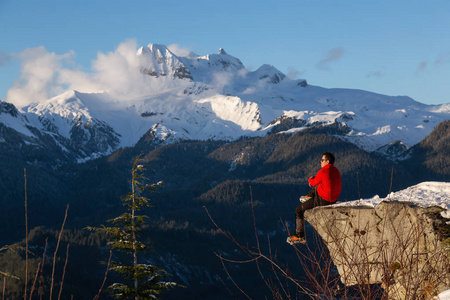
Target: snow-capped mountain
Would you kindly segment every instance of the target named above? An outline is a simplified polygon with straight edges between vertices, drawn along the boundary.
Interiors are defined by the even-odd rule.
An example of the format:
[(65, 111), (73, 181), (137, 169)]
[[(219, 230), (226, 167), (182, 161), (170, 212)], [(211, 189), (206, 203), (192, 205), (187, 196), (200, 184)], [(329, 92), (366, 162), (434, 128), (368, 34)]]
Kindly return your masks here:
[(96, 93), (84, 93), (80, 91), (69, 91), (50, 99), (23, 107), (18, 111), (8, 103), (1, 102), (0, 122), (29, 138), (37, 138), (36, 131), (52, 138), (64, 150), (74, 149), (79, 160), (110, 153), (119, 147), (135, 145), (147, 132), (155, 140), (166, 143), (188, 139), (204, 140), (208, 139), (233, 140), (243, 136), (259, 136), (275, 132), (294, 132), (314, 125), (328, 125), (339, 123), (342, 129), (341, 138), (351, 142), (368, 151), (374, 151), (382, 147), (393, 150), (386, 145), (400, 140), (402, 149), (407, 149), (425, 138), (439, 122), (450, 119), (450, 104), (438, 105), (425, 105), (405, 96), (392, 97), (360, 90), (342, 89), (329, 89), (308, 85), (306, 80), (292, 80), (271, 65), (264, 65), (255, 71), (248, 71), (239, 59), (229, 55), (221, 48), (217, 54), (202, 56), (193, 54), (183, 57), (176, 55), (163, 45), (150, 44), (137, 50), (135, 68), (139, 70), (141, 77), (132, 92), (103, 91)]

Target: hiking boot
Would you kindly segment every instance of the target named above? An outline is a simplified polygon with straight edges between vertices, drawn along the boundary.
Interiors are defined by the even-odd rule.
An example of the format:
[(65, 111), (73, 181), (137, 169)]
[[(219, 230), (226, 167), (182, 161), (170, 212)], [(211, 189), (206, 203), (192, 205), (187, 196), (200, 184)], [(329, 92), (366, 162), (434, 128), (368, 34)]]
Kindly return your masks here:
[(301, 196), (299, 199), (300, 202), (303, 203), (311, 199), (313, 197), (305, 196)]
[(305, 244), (306, 242), (306, 238), (304, 237), (299, 237), (295, 235), (291, 236), (287, 238), (287, 243), (288, 243), (292, 245), (297, 244)]

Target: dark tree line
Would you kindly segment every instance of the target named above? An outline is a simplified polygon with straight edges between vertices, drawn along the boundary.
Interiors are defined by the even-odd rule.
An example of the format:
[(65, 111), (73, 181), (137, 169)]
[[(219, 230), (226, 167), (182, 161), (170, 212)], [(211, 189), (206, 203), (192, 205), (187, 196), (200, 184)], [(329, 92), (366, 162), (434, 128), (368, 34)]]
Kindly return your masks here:
[[(223, 270), (213, 254), (216, 250), (234, 252), (228, 243), (220, 238), (205, 211), (205, 206), (223, 228), (227, 228), (245, 241), (254, 235), (249, 201), (252, 194), (258, 227), (262, 234), (274, 234), (274, 242), (284, 246), (284, 225), (292, 222), (299, 196), (308, 192), (307, 179), (318, 171), (321, 154), (327, 151), (333, 152), (337, 159), (335, 164), (341, 172), (343, 183), (341, 202), (375, 195), (386, 196), (390, 190), (396, 191), (426, 180), (450, 181), (450, 120), (442, 123), (423, 141), (411, 149), (407, 160), (395, 163), (373, 153), (368, 153), (339, 138), (339, 128), (314, 128), (291, 135), (276, 134), (255, 138), (244, 138), (230, 143), (214, 141), (185, 141), (174, 144), (157, 146), (143, 142), (135, 147), (119, 149), (110, 156), (80, 164), (63, 164), (43, 168), (41, 163), (31, 162), (18, 156), (0, 156), (1, 175), (0, 186), (0, 234), (2, 245), (23, 239), (23, 168), (28, 169), (30, 228), (37, 227), (30, 234), (38, 257), (46, 236), (53, 240), (66, 204), (70, 204), (70, 212), (62, 243), (70, 243), (74, 249), (71, 259), (77, 262), (68, 276), (83, 278), (74, 280), (74, 291), (80, 283), (95, 290), (105, 271), (97, 261), (106, 259), (103, 236), (81, 230), (87, 226), (97, 226), (123, 211), (120, 197), (129, 191), (128, 172), (136, 155), (143, 154), (143, 163), (149, 172), (145, 174), (152, 182), (163, 181), (161, 188), (153, 196), (155, 207), (143, 211), (152, 221), (142, 229), (154, 248), (154, 254), (147, 257), (154, 262), (163, 258), (167, 272), (184, 274), (190, 278), (191, 284), (183, 293), (195, 297), (207, 292), (219, 295), (223, 292), (220, 282), (215, 276)], [(20, 254), (13, 257), (0, 257), (0, 264), (6, 265), (20, 260)], [(288, 249), (279, 249), (281, 256), (287, 253)], [(168, 297), (177, 295), (178, 291), (172, 291)], [(89, 265), (77, 264), (82, 261)]]

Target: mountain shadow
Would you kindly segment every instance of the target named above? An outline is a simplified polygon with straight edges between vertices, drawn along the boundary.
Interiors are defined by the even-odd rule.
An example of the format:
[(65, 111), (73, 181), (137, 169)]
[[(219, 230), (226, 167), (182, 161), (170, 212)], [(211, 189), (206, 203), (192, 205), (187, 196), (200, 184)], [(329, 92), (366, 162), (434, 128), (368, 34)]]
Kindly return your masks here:
[(414, 184), (424, 181), (450, 181), (450, 120), (446, 120), (438, 124), (430, 134), (418, 144), (411, 148), (408, 154), (408, 158), (400, 164), (412, 174)]

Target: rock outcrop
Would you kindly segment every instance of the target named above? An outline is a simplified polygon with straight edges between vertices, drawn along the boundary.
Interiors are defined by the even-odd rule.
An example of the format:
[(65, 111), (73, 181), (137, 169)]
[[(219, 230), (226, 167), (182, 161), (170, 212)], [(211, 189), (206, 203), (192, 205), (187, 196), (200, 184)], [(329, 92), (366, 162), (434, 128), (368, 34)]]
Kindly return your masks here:
[(388, 299), (425, 299), (450, 287), (450, 249), (448, 236), (449, 226), (439, 213), (444, 209), (437, 207), (422, 208), (410, 203), (400, 202), (382, 202), (374, 208), (369, 207), (339, 206), (318, 207), (305, 213), (305, 217), (322, 238), (339, 273), (342, 283), (347, 286), (370, 284), (381, 284)]

